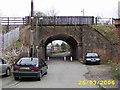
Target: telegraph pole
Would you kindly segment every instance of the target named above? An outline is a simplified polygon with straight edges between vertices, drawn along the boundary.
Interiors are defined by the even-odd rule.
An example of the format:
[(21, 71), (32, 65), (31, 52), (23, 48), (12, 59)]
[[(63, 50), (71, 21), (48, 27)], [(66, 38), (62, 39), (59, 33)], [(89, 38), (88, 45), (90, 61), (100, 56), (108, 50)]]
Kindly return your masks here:
[(34, 57), (34, 7), (33, 0), (31, 0), (31, 29), (30, 33), (31, 31), (31, 36), (30, 40), (31, 44), (30, 51), (30, 57)]

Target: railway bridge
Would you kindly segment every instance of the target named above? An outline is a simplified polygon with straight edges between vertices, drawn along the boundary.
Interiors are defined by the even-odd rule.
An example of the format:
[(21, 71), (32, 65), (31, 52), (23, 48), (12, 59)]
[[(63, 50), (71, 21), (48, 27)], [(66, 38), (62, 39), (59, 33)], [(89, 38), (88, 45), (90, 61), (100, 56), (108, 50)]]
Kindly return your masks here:
[[(96, 18), (95, 18), (92, 16), (45, 16), (47, 17), (42, 17), (42, 20), (41, 17), (35, 17), (33, 21), (33, 27), (31, 31), (31, 18), (29, 17), (26, 18), (26, 26), (23, 26), (25, 27), (21, 29), (21, 40), (23, 44), (24, 49), (23, 50), (27, 53), (23, 55), (33, 56), (31, 54), (33, 53), (34, 56), (39, 56), (47, 59), (47, 52), (46, 54), (47, 49), (46, 49), (48, 44), (55, 40), (60, 40), (64, 41), (69, 45), (71, 49), (71, 53), (74, 60), (83, 60), (86, 53), (89, 52), (96, 52), (100, 55), (102, 60), (104, 61), (109, 59), (112, 57), (110, 57), (112, 53), (112, 46), (108, 39), (102, 35), (102, 34), (91, 26), (96, 24)], [(33, 38), (30, 37), (33, 35)]]
[[(92, 25), (96, 25), (98, 22), (97, 23), (97, 18), (93, 16), (47, 16), (30, 18), (30, 16), (26, 16), (28, 17), (23, 18), (17, 22), (18, 24), (22, 23), (21, 26), (22, 26), (20, 30), (20, 40), (22, 44), (22, 52), (23, 50), (22, 56), (39, 56), (47, 59), (47, 45), (53, 41), (56, 40), (61, 40), (66, 42), (70, 47), (71, 51), (71, 55), (75, 61), (76, 60), (83, 61), (84, 59), (84, 57), (87, 52), (97, 52), (100, 56), (102, 61), (104, 61), (109, 60), (112, 56), (113, 47), (108, 39), (102, 35), (99, 31), (92, 27)], [(10, 19), (7, 19), (8, 23), (6, 23), (10, 25)], [(15, 23), (17, 21), (13, 20), (12, 21), (11, 23)], [(5, 20), (4, 19), (2, 23), (4, 23)]]

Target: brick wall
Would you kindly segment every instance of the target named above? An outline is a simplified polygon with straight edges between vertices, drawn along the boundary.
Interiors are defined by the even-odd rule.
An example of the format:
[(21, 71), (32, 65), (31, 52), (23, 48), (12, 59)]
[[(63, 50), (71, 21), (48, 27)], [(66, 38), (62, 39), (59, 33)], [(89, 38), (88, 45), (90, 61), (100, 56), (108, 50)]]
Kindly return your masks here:
[[(115, 47), (117, 46), (112, 46), (112, 45), (107, 38), (102, 35), (101, 33), (89, 26), (82, 26), (83, 36), (83, 55), (85, 55), (85, 53), (90, 52), (97, 52), (100, 56), (100, 57), (103, 62), (111, 59), (112, 57), (114, 61), (117, 57), (116, 53), (116, 49)], [(39, 44), (41, 44), (41, 41), (45, 41), (42, 43), (46, 44), (44, 43), (46, 42), (48, 38), (53, 37), (55, 36), (54, 40), (56, 37), (57, 39), (68, 40), (66, 39), (68, 38), (64, 39), (65, 34), (67, 37), (71, 37), (74, 38), (74, 41), (75, 39), (78, 45), (78, 47), (81, 42), (80, 40), (81, 26), (54, 26), (56, 27), (52, 26), (44, 26), (39, 28), (38, 33)], [(23, 45), (31, 45), (29, 44), (30, 42), (30, 37), (29, 33), (30, 34), (29, 30), (26, 29), (27, 27), (28, 29), (30, 28), (26, 26), (25, 29), (23, 29), (24, 34), (21, 34), (21, 38), (22, 38), (21, 40), (23, 41)], [(36, 43), (36, 35), (34, 40), (35, 42), (33, 43)], [(61, 37), (57, 37), (57, 35), (58, 35), (61, 34)], [(80, 56), (82, 54), (78, 53), (76, 53)], [(69, 44), (74, 44), (71, 42), (69, 42)]]

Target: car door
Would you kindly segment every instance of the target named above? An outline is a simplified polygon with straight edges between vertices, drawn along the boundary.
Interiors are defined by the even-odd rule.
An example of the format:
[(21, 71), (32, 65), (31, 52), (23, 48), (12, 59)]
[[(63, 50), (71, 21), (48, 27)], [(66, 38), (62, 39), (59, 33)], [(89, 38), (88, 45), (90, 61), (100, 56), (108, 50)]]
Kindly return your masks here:
[(7, 62), (5, 60), (1, 59), (2, 61), (2, 73), (5, 74), (6, 74), (7, 64)]
[(2, 61), (0, 57), (0, 75), (2, 75)]
[(47, 67), (48, 68), (46, 63), (45, 63), (43, 59), (41, 59), (43, 68), (44, 73), (48, 72), (47, 71)]

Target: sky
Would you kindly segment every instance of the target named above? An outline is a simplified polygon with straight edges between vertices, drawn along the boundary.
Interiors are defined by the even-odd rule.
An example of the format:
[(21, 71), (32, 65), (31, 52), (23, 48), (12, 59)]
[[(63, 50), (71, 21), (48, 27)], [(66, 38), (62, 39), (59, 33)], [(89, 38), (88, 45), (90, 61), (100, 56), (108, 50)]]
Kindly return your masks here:
[[(58, 16), (82, 16), (83, 14), (83, 12), (81, 12), (84, 8), (84, 15), (87, 16), (99, 16), (105, 18), (113, 18), (118, 17), (118, 1), (120, 0), (34, 0), (34, 10), (40, 11), (44, 13), (46, 13), (46, 12), (51, 10), (54, 9), (56, 10)], [(24, 17), (30, 15), (30, 4), (31, 0), (0, 0), (0, 16), (3, 17)]]

